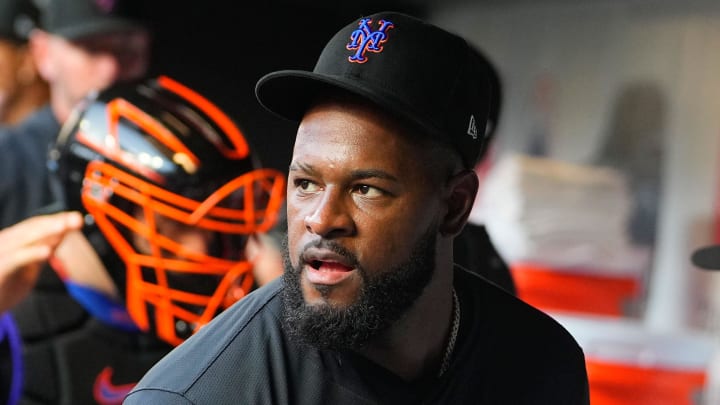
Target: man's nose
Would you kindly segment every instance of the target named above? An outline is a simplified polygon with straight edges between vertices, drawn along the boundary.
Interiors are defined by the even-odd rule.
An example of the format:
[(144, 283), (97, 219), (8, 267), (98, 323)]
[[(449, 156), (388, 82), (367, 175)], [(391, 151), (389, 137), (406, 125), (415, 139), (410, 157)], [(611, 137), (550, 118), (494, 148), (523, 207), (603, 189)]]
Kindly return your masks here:
[(348, 210), (347, 200), (340, 190), (335, 190), (331, 188), (325, 191), (312, 212), (304, 217), (306, 229), (310, 232), (326, 238), (333, 238), (351, 235), (355, 232), (355, 225), (352, 217)]

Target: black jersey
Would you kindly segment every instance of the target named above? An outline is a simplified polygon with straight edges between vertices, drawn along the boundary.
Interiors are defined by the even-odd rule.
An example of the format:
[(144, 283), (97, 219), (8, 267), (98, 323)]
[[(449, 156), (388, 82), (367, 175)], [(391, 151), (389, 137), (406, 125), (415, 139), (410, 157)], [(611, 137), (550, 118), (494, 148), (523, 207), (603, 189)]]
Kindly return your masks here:
[(550, 317), (475, 274), (456, 268), (455, 287), (460, 299), (462, 317), (457, 345), (448, 371), (439, 378), (432, 376), (420, 381), (407, 382), (380, 366), (354, 353), (328, 351), (297, 345), (287, 339), (280, 325), (282, 277), (255, 291), (226, 311), (154, 366), (125, 400), (124, 405), (167, 404), (411, 404), (529, 404), (580, 405), (589, 404), (588, 384), (583, 352), (571, 335)]
[(485, 226), (469, 223), (467, 223), (460, 234), (455, 239), (453, 257), (456, 264), (482, 276), (515, 295), (517, 295), (517, 291), (510, 268), (501, 256), (494, 246)]

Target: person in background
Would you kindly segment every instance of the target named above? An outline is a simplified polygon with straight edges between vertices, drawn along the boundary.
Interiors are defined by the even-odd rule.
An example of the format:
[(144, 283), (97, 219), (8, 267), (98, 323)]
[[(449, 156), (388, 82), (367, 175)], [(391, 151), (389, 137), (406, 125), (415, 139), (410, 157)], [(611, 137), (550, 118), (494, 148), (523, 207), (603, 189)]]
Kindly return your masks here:
[(91, 0), (47, 0), (40, 9), (40, 27), (31, 30), (29, 36), (29, 47), (39, 73), (49, 86), (50, 96), (48, 104), (40, 108), (17, 125), (0, 129), (0, 172), (5, 173), (0, 178), (0, 229), (31, 216), (39, 208), (51, 202), (46, 165), (46, 158), (49, 147), (53, 144), (61, 126), (68, 118), (74, 106), (92, 91), (99, 91), (115, 83), (137, 79), (145, 74), (149, 57), (149, 45), (150, 35), (135, 12), (139, 4), (138, 0), (118, 0), (106, 2)]
[(15, 125), (39, 107), (46, 104), (49, 98), (49, 91), (47, 83), (40, 77), (28, 47), (28, 38), (31, 30), (37, 26), (39, 14), (38, 10), (30, 0), (4, 0), (0, 5), (0, 125)]
[[(64, 126), (48, 158), (55, 202), (43, 215), (35, 216), (0, 231), (0, 310), (5, 311), (2, 334), (5, 353), (0, 363), (5, 371), (3, 386), (14, 387), (14, 402), (39, 404), (117, 404), (152, 364), (211, 320), (217, 314), (272, 277), (250, 263), (245, 250), (248, 240), (274, 227), (286, 193), (283, 173), (263, 167), (238, 127), (210, 101), (192, 89), (168, 77), (161, 76), (150, 80), (114, 87), (86, 99)], [(62, 285), (35, 284), (40, 267), (46, 263), (61, 277)]]
[(355, 19), (329, 39), (312, 71), (284, 70), (264, 75), (255, 86), (258, 100), (268, 110), (299, 123), (287, 180), (287, 213), (288, 235), (284, 251), (285, 271), (282, 277), (256, 290), (224, 312), (155, 365), (124, 400), (123, 404), (407, 404), (589, 404), (588, 381), (582, 349), (561, 324), (485, 279), (453, 264), (453, 242), (467, 221), (479, 184), (474, 168), (486, 141), (484, 134), (491, 96), (488, 67), (481, 56), (459, 36), (406, 14), (383, 12)]
[[(21, 369), (23, 344), (34, 340), (20, 334), (35, 333), (41, 341), (48, 333), (71, 332), (67, 328), (68, 319), (82, 319), (83, 310), (70, 300), (60, 278), (47, 266), (20, 264), (41, 262), (53, 252), (52, 248), (77, 221), (70, 220), (67, 226), (53, 225), (56, 217), (32, 218), (26, 223), (18, 223), (38, 213), (39, 209), (53, 202), (47, 163), (47, 152), (55, 142), (62, 123), (68, 120), (73, 109), (89, 93), (103, 89), (117, 82), (133, 80), (144, 75), (149, 57), (149, 32), (130, 10), (139, 3), (128, 0), (101, 2), (90, 0), (48, 0), (39, 3), (40, 26), (30, 27), (28, 35), (28, 49), (38, 73), (48, 86), (49, 100), (18, 123), (0, 128), (0, 185), (0, 232), (5, 235), (0, 280), (5, 286), (0, 288), (3, 293), (2, 308), (23, 308), (36, 305), (36, 312), (29, 311), (30, 316), (37, 315), (40, 326), (30, 322), (19, 330), (8, 314), (2, 316), (0, 353), (9, 353), (1, 368), (0, 392), (10, 404), (18, 403), (24, 382), (42, 393), (25, 398), (34, 403), (65, 403), (57, 381), (43, 373), (51, 369), (45, 357), (45, 363), (28, 365)], [(45, 384), (30, 385), (31, 381), (44, 381)], [(19, 226), (5, 230), (14, 223)], [(20, 268), (25, 271), (7, 271)], [(51, 349), (46, 355), (55, 354)]]

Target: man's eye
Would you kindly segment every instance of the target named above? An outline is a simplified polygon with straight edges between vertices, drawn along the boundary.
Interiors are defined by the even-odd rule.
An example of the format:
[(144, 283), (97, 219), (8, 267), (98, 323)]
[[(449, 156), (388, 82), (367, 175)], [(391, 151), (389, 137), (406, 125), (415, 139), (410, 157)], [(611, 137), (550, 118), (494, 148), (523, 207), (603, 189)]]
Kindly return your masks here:
[(305, 179), (299, 179), (295, 181), (295, 186), (299, 189), (306, 192), (312, 192), (316, 190), (317, 190), (317, 185), (313, 182), (309, 180)]
[(370, 197), (376, 197), (380, 196), (384, 193), (383, 192), (377, 188), (367, 185), (358, 185), (355, 187), (355, 191), (359, 194)]

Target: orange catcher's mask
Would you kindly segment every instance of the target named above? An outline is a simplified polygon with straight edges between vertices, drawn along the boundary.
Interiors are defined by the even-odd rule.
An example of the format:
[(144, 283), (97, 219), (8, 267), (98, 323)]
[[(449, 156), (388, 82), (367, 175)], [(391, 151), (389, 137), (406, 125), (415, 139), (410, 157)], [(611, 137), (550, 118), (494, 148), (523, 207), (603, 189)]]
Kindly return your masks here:
[[(66, 209), (77, 210), (85, 215), (84, 233), (105, 266), (122, 297), (130, 318), (141, 330), (154, 333), (162, 340), (177, 345), (254, 287), (251, 264), (245, 259), (244, 248), (249, 235), (270, 229), (276, 222), (285, 194), (285, 176), (279, 171), (262, 167), (236, 124), (209, 100), (183, 84), (164, 76), (150, 80), (116, 87), (86, 99), (62, 129), (49, 161), (54, 186)], [(95, 304), (81, 301), (87, 307)]]

